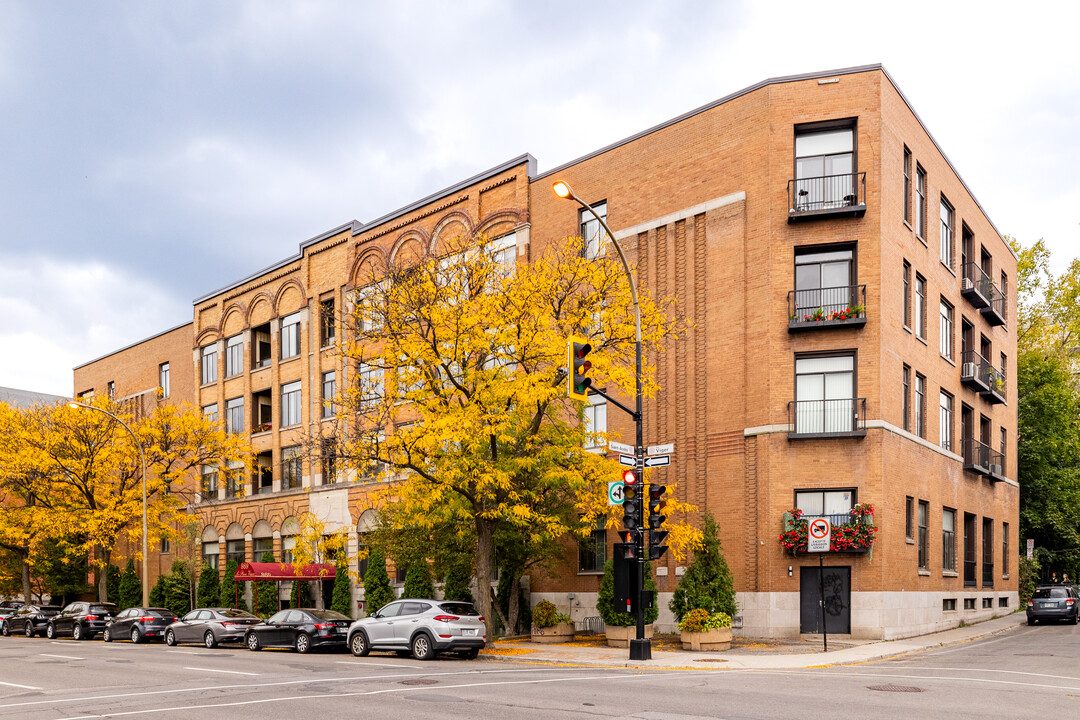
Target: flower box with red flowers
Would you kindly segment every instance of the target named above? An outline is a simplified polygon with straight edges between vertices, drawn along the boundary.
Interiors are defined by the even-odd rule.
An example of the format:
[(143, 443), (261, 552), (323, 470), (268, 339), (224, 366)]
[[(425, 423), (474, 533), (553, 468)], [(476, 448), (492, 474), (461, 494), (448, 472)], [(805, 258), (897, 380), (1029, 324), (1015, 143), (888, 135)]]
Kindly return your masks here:
[[(842, 524), (834, 524), (831, 529), (830, 552), (867, 552), (872, 548), (875, 535), (879, 529), (873, 524), (874, 514), (873, 506), (869, 504), (857, 504), (850, 510), (850, 521)], [(793, 555), (806, 552), (808, 522), (802, 510), (795, 508), (785, 513), (785, 530), (778, 538), (779, 545)]]

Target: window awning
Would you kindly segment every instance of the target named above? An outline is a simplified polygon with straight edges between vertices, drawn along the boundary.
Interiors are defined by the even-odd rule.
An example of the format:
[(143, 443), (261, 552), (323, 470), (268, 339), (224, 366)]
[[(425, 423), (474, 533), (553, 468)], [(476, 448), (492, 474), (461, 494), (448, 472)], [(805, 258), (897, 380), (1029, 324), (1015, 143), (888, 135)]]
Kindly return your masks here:
[(235, 581), (277, 581), (331, 579), (336, 577), (336, 567), (332, 564), (318, 564), (314, 563), (304, 566), (299, 574), (295, 570), (293, 565), (285, 563), (260, 563), (244, 562), (238, 566), (235, 576)]

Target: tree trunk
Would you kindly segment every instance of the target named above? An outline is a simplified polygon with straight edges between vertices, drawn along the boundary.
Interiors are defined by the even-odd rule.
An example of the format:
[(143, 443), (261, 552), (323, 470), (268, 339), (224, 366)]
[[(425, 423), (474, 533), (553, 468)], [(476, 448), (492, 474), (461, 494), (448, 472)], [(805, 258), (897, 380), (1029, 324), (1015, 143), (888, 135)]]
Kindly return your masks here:
[(31, 592), (30, 569), (28, 559), (29, 552), (19, 552), (23, 595), (24, 602), (28, 605), (32, 604)]
[(112, 553), (108, 550), (99, 546), (96, 550), (96, 554), (101, 558), (102, 564), (96, 571), (96, 575), (98, 591), (98, 599), (101, 603), (110, 600), (107, 596), (107, 581), (108, 569)]
[(512, 572), (510, 586), (511, 590), (509, 599), (508, 614), (508, 623), (507, 628), (510, 633), (514, 634), (518, 633), (520, 585), (521, 574), (515, 570)]
[(477, 547), (475, 560), (477, 588), (477, 598), (479, 609), (485, 620), (489, 646), (493, 643), (495, 626), (494, 617), (497, 611), (505, 626), (506, 621), (498, 607), (498, 602), (494, 598), (494, 592), (491, 587), (494, 526), (493, 522), (477, 516), (475, 520), (477, 539)]

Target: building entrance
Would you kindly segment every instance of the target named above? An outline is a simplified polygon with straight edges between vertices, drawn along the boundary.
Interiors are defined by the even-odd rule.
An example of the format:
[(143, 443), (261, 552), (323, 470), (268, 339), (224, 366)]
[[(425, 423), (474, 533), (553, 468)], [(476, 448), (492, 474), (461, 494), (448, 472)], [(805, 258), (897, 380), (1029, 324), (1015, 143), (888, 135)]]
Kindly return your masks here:
[[(850, 634), (850, 566), (825, 566), (824, 571), (825, 630), (830, 634)], [(805, 566), (800, 568), (800, 633), (822, 634), (822, 615), (820, 607), (821, 589), (819, 570), (818, 566)]]

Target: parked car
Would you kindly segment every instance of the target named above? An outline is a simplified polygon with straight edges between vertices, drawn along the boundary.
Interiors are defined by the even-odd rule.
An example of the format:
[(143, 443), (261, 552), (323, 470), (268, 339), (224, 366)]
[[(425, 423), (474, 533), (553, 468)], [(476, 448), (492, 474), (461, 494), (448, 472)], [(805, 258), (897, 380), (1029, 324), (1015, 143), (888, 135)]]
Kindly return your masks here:
[(30, 637), (43, 632), (49, 620), (59, 612), (61, 608), (57, 606), (45, 605), (25, 605), (11, 615), (3, 619), (3, 623), (0, 627), (0, 634), (7, 636), (20, 632)]
[(259, 623), (259, 618), (243, 610), (232, 608), (199, 608), (189, 612), (181, 619), (173, 622), (166, 628), (164, 637), (166, 644), (171, 646), (185, 642), (201, 642), (210, 649), (223, 642), (244, 642), (247, 629), (251, 626)]
[(136, 644), (146, 639), (163, 638), (166, 628), (172, 623), (176, 621), (176, 616), (172, 611), (164, 608), (146, 607), (133, 607), (125, 610), (116, 615), (106, 626), (102, 632), (102, 639), (106, 642), (128, 638)]
[(24, 601), (9, 600), (0, 602), (0, 619), (8, 617), (24, 605)]
[(1032, 598), (1028, 601), (1026, 610), (1028, 624), (1033, 625), (1040, 621), (1049, 620), (1066, 620), (1073, 624), (1077, 624), (1080, 617), (1080, 597), (1075, 586), (1069, 585), (1040, 585), (1035, 588)]
[(474, 659), (486, 642), (486, 628), (483, 618), (472, 604), (458, 601), (440, 601), (417, 599), (402, 599), (388, 604), (369, 617), (355, 621), (349, 628), (348, 643), (353, 656), (364, 657), (372, 650), (411, 652), (418, 660), (428, 660), (443, 652), (453, 652), (467, 659)]
[(304, 608), (282, 610), (270, 617), (266, 622), (251, 626), (244, 641), (250, 650), (256, 651), (266, 647), (286, 647), (293, 648), (300, 653), (306, 653), (315, 647), (344, 646), (351, 619), (335, 611)]
[(77, 601), (70, 603), (48, 621), (45, 632), (48, 638), (53, 639), (62, 635), (71, 635), (76, 641), (92, 639), (95, 635), (104, 630), (108, 622), (112, 620), (118, 609), (114, 603), (86, 602)]

